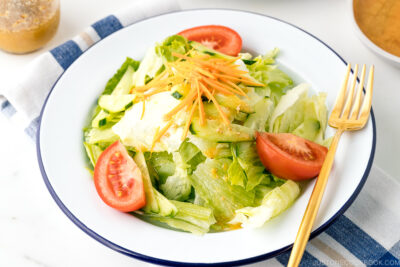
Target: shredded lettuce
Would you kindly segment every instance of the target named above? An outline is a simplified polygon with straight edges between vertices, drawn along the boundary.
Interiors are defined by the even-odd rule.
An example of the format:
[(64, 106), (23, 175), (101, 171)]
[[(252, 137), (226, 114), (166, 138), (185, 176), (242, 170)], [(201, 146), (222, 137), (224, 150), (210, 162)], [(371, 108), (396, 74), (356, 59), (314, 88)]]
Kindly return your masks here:
[(197, 146), (187, 140), (185, 140), (180, 147), (179, 150), (180, 155), (185, 163), (188, 165), (187, 170), (188, 174), (192, 174), (195, 169), (196, 169), (197, 165), (204, 161), (206, 158), (201, 152)]
[(128, 68), (128, 67), (132, 67), (135, 72), (138, 68), (140, 64), (140, 62), (132, 59), (133, 58), (127, 57), (125, 61), (122, 65), (117, 71), (112, 78), (110, 78), (106, 85), (102, 95), (110, 95), (113, 91), (125, 73)]
[(300, 84), (287, 92), (281, 99), (273, 113), (269, 125), (269, 132), (279, 133), (282, 132), (292, 133), (315, 142), (322, 144), (324, 143), (324, 134), (327, 124), (327, 109), (325, 104), (326, 94), (322, 93), (309, 97), (308, 94), (309, 85), (305, 84)]
[(144, 187), (146, 199), (146, 204), (143, 210), (147, 213), (155, 213), (161, 216), (172, 216), (177, 213), (177, 209), (174, 204), (170, 201), (163, 195), (154, 188), (152, 184), (144, 155), (142, 152), (138, 152), (133, 159), (141, 171)]
[(158, 56), (162, 57), (164, 61), (169, 62), (174, 61), (178, 58), (172, 56), (172, 52), (178, 53), (180, 54), (184, 54), (188, 52), (190, 48), (190, 46), (186, 38), (183, 37), (179, 35), (174, 35), (169, 37), (168, 37), (164, 40), (162, 44), (160, 44), (155, 47), (155, 51)]
[(216, 221), (214, 217), (212, 209), (205, 207), (204, 207), (190, 203), (177, 201), (172, 201), (173, 204), (178, 208), (178, 212), (174, 217), (178, 219), (182, 219), (191, 223), (202, 227), (203, 228), (208, 229), (211, 225), (215, 223)]
[(210, 226), (214, 224), (216, 221), (213, 215), (212, 209), (204, 207), (190, 203), (177, 201), (171, 201), (178, 209), (177, 213), (172, 217), (166, 217), (160, 216), (156, 214), (146, 215), (150, 218), (164, 223), (174, 228), (185, 231), (190, 232), (197, 235), (202, 235), (206, 233), (210, 230)]
[(264, 98), (260, 100), (255, 104), (255, 113), (249, 115), (249, 116), (246, 121), (245, 120), (244, 126), (251, 128), (257, 131), (266, 131), (266, 129), (268, 125), (268, 121), (272, 114), (274, 107), (273, 103), (270, 99), (266, 98)]
[(179, 152), (182, 158), (186, 163), (193, 159), (197, 154), (201, 152), (197, 147), (186, 139), (181, 145), (179, 149)]
[(83, 143), (87, 154), (91, 163), (93, 167), (93, 169), (96, 163), (98, 158), (103, 151), (98, 145), (90, 144), (85, 142)]
[[(93, 111), (88, 125), (84, 129), (84, 135), (86, 144), (85, 146), (87, 154), (93, 165), (93, 151), (88, 149), (88, 145), (96, 144), (103, 150), (114, 141), (119, 139), (110, 128), (112, 126), (121, 119), (125, 112), (120, 112), (111, 114), (102, 109), (98, 104)], [(104, 90), (101, 95), (122, 94), (126, 94), (129, 90), (132, 84), (132, 75), (138, 68), (141, 63), (128, 57), (122, 65), (114, 75), (107, 83)]]
[(302, 137), (313, 141), (322, 145), (326, 144), (325, 136), (325, 132), (327, 125), (328, 112), (325, 104), (326, 100), (326, 93), (319, 93), (321, 94), (311, 96), (305, 101), (304, 108), (304, 121), (292, 132), (295, 134)]
[(154, 186), (160, 190), (167, 199), (184, 201), (188, 199), (191, 192), (191, 185), (188, 176), (188, 170), (190, 165), (186, 163), (179, 152), (174, 152), (170, 154), (166, 152), (154, 152), (152, 153), (145, 153), (145, 156), (150, 176)]
[(191, 184), (188, 175), (187, 169), (189, 166), (184, 161), (181, 156), (179, 152), (173, 152), (173, 160), (176, 166), (174, 174), (168, 177), (164, 183), (160, 185), (160, 189), (167, 198), (171, 200), (175, 200), (184, 201), (188, 199), (191, 192)]
[[(299, 117), (304, 115), (296, 111), (298, 110), (290, 110), (291, 112), (287, 112), (288, 110), (302, 99), (303, 99), (307, 96), (309, 85), (303, 83), (288, 91), (281, 99), (275, 109), (273, 113), (270, 121), (269, 130), (272, 132), (289, 132), (291, 128), (295, 128), (292, 124), (297, 124), (298, 121), (301, 121), (301, 117)], [(286, 112), (286, 118), (282, 119), (284, 117), (280, 117)], [(281, 119), (277, 120), (279, 116), (280, 118)]]
[(236, 185), (241, 186), (247, 190), (245, 191), (251, 191), (255, 187), (261, 183), (265, 184), (269, 184), (270, 180), (269, 176), (266, 172), (264, 167), (261, 163), (258, 157), (256, 150), (255, 142), (239, 142), (241, 143), (231, 144), (231, 151), (233, 160), (228, 170), (228, 180), (232, 185)]
[(259, 56), (253, 59), (254, 63), (247, 66), (250, 75), (257, 80), (265, 85), (265, 87), (257, 89), (257, 91), (263, 91), (262, 95), (270, 96), (271, 100), (276, 104), (283, 95), (284, 95), (285, 91), (293, 85), (292, 79), (275, 65), (275, 58), (280, 50), (276, 49), (269, 52), (263, 56)]
[(162, 57), (157, 54), (156, 51), (156, 47), (153, 46), (148, 49), (139, 67), (135, 73), (133, 75), (133, 81), (132, 81), (134, 86), (142, 86), (144, 85), (152, 79), (158, 74), (161, 72), (164, 66)]
[(229, 167), (227, 172), (228, 176), (228, 181), (229, 181), (231, 185), (237, 185), (243, 187), (244, 189), (247, 183), (247, 178), (246, 174), (244, 170), (240, 164), (236, 154), (236, 150), (234, 145), (231, 146), (233, 160)]
[(226, 158), (220, 159), (211, 159), (207, 158), (206, 161), (198, 165), (196, 171), (190, 176), (189, 176), (196, 193), (204, 200), (207, 206), (212, 207), (214, 211), (214, 215), (218, 222), (226, 222), (233, 218), (235, 210), (244, 207), (252, 205), (254, 200), (254, 191), (248, 192), (240, 186), (230, 185), (227, 181), (227, 171), (232, 160)]
[(189, 135), (189, 141), (197, 147), (202, 153), (205, 157), (213, 159), (231, 157), (231, 153), (230, 149), (229, 144), (225, 143), (219, 143), (201, 138), (194, 135)]
[(103, 129), (95, 128), (91, 128), (84, 132), (85, 136), (85, 142), (89, 144), (98, 144), (103, 143), (110, 144), (115, 141), (119, 139), (119, 137), (113, 132), (111, 128)]
[(300, 188), (298, 184), (288, 179), (287, 182), (280, 186), (273, 189), (266, 194), (263, 198), (261, 205), (256, 207), (246, 207), (235, 211), (236, 214), (233, 220), (230, 221), (230, 223), (235, 224), (240, 223), (244, 228), (247, 227), (253, 228), (260, 227), (267, 221), (272, 218), (278, 215), (288, 208), (294, 201), (300, 193)]
[(149, 166), (153, 169), (155, 173), (153, 175), (153, 180), (155, 180), (160, 184), (164, 184), (167, 179), (167, 178), (175, 173), (176, 166), (173, 160), (173, 158), (172, 154), (167, 153), (169, 152), (164, 151), (164, 152), (145, 153), (146, 160)]

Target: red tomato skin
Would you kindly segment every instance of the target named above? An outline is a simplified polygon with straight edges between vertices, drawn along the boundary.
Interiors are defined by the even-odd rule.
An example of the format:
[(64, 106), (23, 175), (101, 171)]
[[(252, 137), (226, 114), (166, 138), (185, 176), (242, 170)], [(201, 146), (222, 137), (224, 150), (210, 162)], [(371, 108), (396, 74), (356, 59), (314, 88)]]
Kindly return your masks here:
[(213, 38), (222, 42), (222, 47), (214, 49), (220, 52), (232, 56), (236, 56), (241, 51), (242, 47), (242, 39), (238, 33), (232, 29), (225, 26), (219, 25), (205, 25), (203, 26), (199, 26), (187, 29), (178, 33), (180, 35), (188, 39), (189, 40), (198, 42), (202, 43), (202, 40), (209, 38)]
[(313, 152), (315, 153), (316, 159), (315, 161), (308, 161), (296, 158), (281, 149), (268, 139), (270, 138), (267, 136), (272, 134), (268, 133), (257, 133), (256, 142), (257, 151), (261, 161), (266, 168), (268, 170), (280, 178), (298, 181), (310, 179), (316, 177), (320, 171), (328, 150), (326, 147), (320, 145), (305, 139), (304, 139)]
[(127, 160), (131, 166), (138, 168), (136, 164), (133, 160), (129, 155), (125, 148), (120, 141), (116, 141), (108, 147), (102, 153), (99, 157), (95, 166), (94, 173), (94, 181), (97, 192), (101, 199), (109, 206), (123, 212), (129, 212), (137, 210), (145, 206), (146, 201), (143, 182), (142, 177), (139, 170), (140, 177), (135, 177), (132, 190), (133, 194), (123, 198), (118, 199), (115, 195), (111, 187), (110, 182), (107, 177), (108, 175), (107, 170), (111, 155), (115, 152), (120, 152), (123, 156), (123, 158)]

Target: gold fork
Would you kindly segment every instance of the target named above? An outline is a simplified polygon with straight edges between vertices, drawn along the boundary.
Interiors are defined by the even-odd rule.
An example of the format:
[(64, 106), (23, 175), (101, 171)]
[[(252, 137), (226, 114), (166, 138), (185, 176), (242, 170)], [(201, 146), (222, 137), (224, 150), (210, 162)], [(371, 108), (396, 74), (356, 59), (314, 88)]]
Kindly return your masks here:
[(292, 267), (298, 266), (303, 255), (316, 216), (320, 205), (333, 162), (338, 143), (341, 136), (344, 131), (349, 131), (362, 129), (368, 121), (371, 106), (373, 86), (374, 66), (370, 67), (366, 91), (364, 98), (362, 93), (366, 70), (366, 66), (362, 65), (361, 78), (356, 94), (355, 91), (359, 66), (356, 63), (352, 82), (348, 91), (348, 83), (351, 66), (348, 64), (345, 78), (335, 104), (328, 121), (329, 125), (337, 129), (316, 182), (305, 212), (293, 246), (289, 261), (287, 266)]

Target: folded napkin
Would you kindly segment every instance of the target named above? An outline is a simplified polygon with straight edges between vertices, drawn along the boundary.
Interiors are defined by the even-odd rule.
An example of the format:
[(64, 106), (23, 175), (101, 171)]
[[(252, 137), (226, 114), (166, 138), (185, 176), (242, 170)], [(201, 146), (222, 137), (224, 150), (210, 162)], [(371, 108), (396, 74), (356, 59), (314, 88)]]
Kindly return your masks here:
[[(400, 202), (400, 183), (387, 176), (379, 167), (374, 166), (362, 191), (351, 207), (331, 225), (328, 229), (308, 243), (307, 249), (302, 259), (301, 266), (400, 266), (400, 211), (398, 206)], [(38, 126), (40, 111), (49, 92), (61, 74), (90, 46), (114, 32), (135, 22), (148, 17), (180, 9), (174, 0), (158, 0), (146, 1), (142, 0), (137, 2), (132, 6), (98, 21), (86, 29), (79, 35), (59, 46), (41, 55), (30, 64), (25, 72), (25, 76), (15, 88), (9, 88), (0, 99), (0, 112), (21, 128), (34, 140)], [(290, 250), (272, 259), (251, 266), (279, 266), (286, 265), (290, 254)]]

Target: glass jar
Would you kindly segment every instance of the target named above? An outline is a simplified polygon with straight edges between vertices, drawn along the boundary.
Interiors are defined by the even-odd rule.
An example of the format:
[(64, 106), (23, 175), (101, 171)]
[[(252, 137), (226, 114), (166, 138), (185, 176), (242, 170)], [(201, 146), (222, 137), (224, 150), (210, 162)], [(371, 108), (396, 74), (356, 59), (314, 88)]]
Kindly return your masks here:
[(0, 49), (13, 53), (26, 53), (37, 50), (46, 44), (55, 34), (59, 25), (60, 15), (60, 5), (59, 0), (0, 0)]

